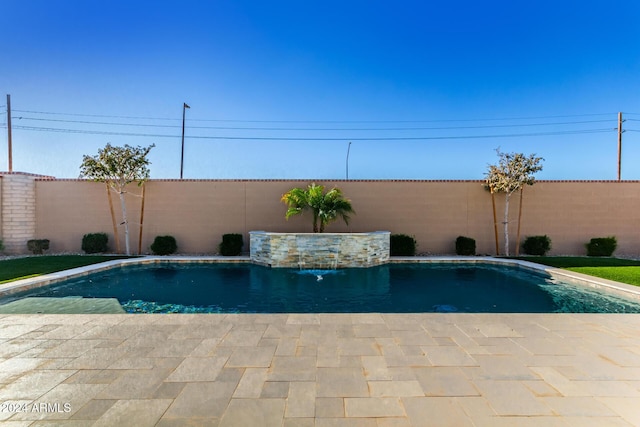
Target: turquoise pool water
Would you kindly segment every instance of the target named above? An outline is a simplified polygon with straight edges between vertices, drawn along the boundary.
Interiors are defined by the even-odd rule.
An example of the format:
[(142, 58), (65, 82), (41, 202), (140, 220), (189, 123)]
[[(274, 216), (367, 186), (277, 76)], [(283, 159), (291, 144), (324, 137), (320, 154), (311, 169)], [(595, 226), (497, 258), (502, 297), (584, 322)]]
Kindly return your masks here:
[(26, 297), (61, 297), (116, 298), (128, 313), (287, 313), (394, 312), (546, 313), (553, 312), (584, 313), (640, 313), (640, 303), (570, 284), (560, 283), (542, 275), (512, 267), (475, 264), (392, 264), (364, 269), (314, 270), (272, 269), (251, 264), (174, 264), (120, 267), (17, 294), (1, 300), (0, 304)]

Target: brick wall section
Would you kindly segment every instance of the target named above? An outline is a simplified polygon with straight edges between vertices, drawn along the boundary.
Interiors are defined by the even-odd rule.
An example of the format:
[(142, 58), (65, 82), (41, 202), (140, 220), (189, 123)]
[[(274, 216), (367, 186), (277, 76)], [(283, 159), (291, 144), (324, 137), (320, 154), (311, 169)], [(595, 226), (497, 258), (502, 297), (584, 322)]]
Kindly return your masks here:
[[(311, 218), (307, 214), (285, 221), (286, 206), (280, 201), (282, 194), (294, 187), (305, 187), (313, 180), (151, 180), (146, 185), (142, 250), (147, 253), (155, 236), (169, 234), (177, 238), (179, 252), (189, 254), (215, 254), (223, 233), (240, 233), (244, 235), (245, 252), (249, 251), (249, 231), (256, 230), (303, 233), (311, 231)], [(454, 254), (456, 236), (463, 235), (476, 239), (478, 254), (495, 254), (491, 197), (479, 181), (414, 181), (314, 180), (330, 188), (336, 184), (351, 201), (356, 212), (349, 226), (339, 221), (328, 225), (327, 232), (367, 232), (381, 230), (412, 235), (417, 239), (419, 253)], [(640, 181), (540, 181), (524, 190), (521, 236), (548, 234), (552, 240), (552, 254), (586, 254), (584, 244), (592, 237), (615, 235), (619, 244), (618, 255), (640, 256)], [(79, 252), (83, 234), (91, 232), (107, 232), (113, 248), (113, 235), (108, 203), (104, 184), (78, 180), (38, 180), (36, 184), (36, 237), (51, 239), (51, 252)], [(141, 202), (141, 189), (133, 184), (126, 199), (131, 229), (131, 247), (137, 250)], [(510, 217), (511, 254), (515, 247), (519, 201), (519, 195), (515, 194), (511, 200)], [(502, 222), (503, 195), (496, 195), (498, 222)], [(115, 193), (113, 200), (118, 224), (121, 220), (118, 199)], [(502, 225), (499, 224), (500, 246), (502, 251)], [(123, 227), (119, 226), (119, 233), (124, 243)]]
[(1, 211), (1, 225), (2, 229), (1, 234), (6, 254), (19, 254), (27, 252), (27, 241), (36, 237), (36, 206), (35, 181), (36, 177), (28, 174), (7, 174), (2, 176), (0, 182), (2, 186)]
[[(0, 241), (3, 241), (3, 225), (2, 227), (3, 221), (2, 214), (2, 210), (3, 202), (2, 204), (3, 179), (3, 175), (0, 174)], [(1, 246), (0, 244), (0, 251), (1, 251), (3, 247), (3, 243)]]

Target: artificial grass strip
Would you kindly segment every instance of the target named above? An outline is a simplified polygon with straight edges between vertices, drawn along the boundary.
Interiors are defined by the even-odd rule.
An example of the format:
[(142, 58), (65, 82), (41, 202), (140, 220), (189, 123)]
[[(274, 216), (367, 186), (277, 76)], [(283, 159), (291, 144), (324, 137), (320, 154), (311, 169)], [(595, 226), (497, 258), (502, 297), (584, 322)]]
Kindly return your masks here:
[(29, 275), (17, 277), (10, 279), (4, 280), (0, 280), (0, 284), (2, 284), (14, 281), (30, 278), (40, 276), (40, 274), (31, 274)]
[(81, 267), (111, 260), (132, 258), (128, 256), (77, 255), (43, 255), (41, 256), (32, 256), (21, 258), (8, 259), (0, 261), (0, 283), (4, 283), (25, 278), (32, 277), (78, 267)]
[(605, 257), (518, 257), (517, 259), (525, 260), (536, 263), (564, 269), (601, 278), (629, 284), (637, 286), (640, 286), (640, 261), (625, 259)]
[(574, 257), (560, 256), (556, 257), (548, 256), (543, 256), (539, 257), (533, 256), (527, 256), (523, 257), (517, 257), (514, 259), (518, 259), (546, 265), (554, 267), (568, 269), (582, 267), (613, 267), (636, 266), (640, 266), (640, 261), (636, 260), (625, 259), (606, 257)]
[(620, 267), (580, 267), (568, 268), (568, 270), (601, 278), (638, 286), (640, 286), (640, 266), (624, 266)]

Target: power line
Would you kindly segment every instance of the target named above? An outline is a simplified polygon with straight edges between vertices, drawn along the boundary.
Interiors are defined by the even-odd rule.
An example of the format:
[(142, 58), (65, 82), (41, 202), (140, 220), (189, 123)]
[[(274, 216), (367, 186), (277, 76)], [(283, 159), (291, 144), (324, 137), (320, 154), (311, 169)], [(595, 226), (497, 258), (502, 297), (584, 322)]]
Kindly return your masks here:
[[(190, 129), (242, 130), (277, 131), (403, 131), (426, 130), (443, 130), (466, 129), (482, 129), (499, 128), (522, 127), (551, 126), (583, 124), (610, 122), (611, 120), (601, 119), (599, 120), (591, 120), (558, 122), (536, 123), (504, 124), (492, 125), (460, 126), (422, 127), (402, 127), (380, 128), (298, 128), (276, 127), (240, 127), (218, 126), (190, 126)], [(172, 128), (180, 128), (180, 125), (171, 125), (109, 122), (104, 122), (81, 120), (72, 120), (41, 118), (18, 116), (12, 116), (12, 119), (19, 120), (26, 120), (82, 124), (88, 124), (118, 126), (145, 127)]]
[[(607, 113), (591, 113), (583, 114), (482, 119), (418, 120), (392, 121), (358, 121), (354, 120), (340, 121), (254, 120), (193, 120), (203, 122), (256, 123), (284, 123), (295, 124), (312, 123), (316, 124), (395, 123), (446, 123), (493, 122), (496, 124), (487, 124), (448, 126), (406, 126), (384, 127), (336, 127), (232, 126), (189, 126), (194, 130), (266, 131), (301, 132), (313, 131), (318, 132), (328, 132), (415, 131), (436, 131), (529, 128), (548, 126), (562, 126), (585, 125), (612, 121), (608, 119), (598, 119), (594, 117), (611, 115)], [(369, 137), (364, 136), (320, 137), (299, 136), (295, 137), (272, 136), (206, 135), (190, 135), (187, 139), (216, 140), (278, 141), (342, 141), (346, 140), (359, 141), (411, 141), (529, 137), (570, 135), (609, 132), (616, 128), (557, 130), (544, 132), (500, 133), (485, 135), (479, 134), (471, 135), (411, 136), (391, 136)], [(12, 115), (15, 120), (50, 122), (69, 124), (168, 129), (177, 129), (181, 127), (177, 124), (162, 124), (69, 119), (64, 117), (108, 118), (112, 119), (176, 121), (180, 119), (136, 116), (48, 112), (29, 110), (12, 110), (21, 113), (61, 116), (63, 118), (53, 118)], [(178, 135), (162, 133), (117, 131), (93, 129), (80, 129), (14, 125), (14, 129), (41, 132), (158, 138), (176, 138)], [(511, 123), (505, 124), (495, 123), (500, 121), (558, 119), (560, 118), (585, 118), (585, 120), (576, 120), (528, 123)], [(626, 119), (634, 121), (640, 121), (636, 119)]]
[(29, 110), (25, 110), (13, 109), (14, 112), (19, 112), (36, 114), (59, 115), (67, 116), (88, 117), (114, 118), (125, 119), (155, 120), (181, 120), (176, 118), (171, 118), (163, 117), (165, 118), (154, 117), (134, 116), (112, 115), (91, 114), (77, 113), (71, 113), (49, 112)]
[[(494, 121), (521, 120), (547, 119), (556, 118), (584, 117), (601, 116), (610, 116), (618, 113), (586, 113), (584, 114), (538, 116), (472, 119), (442, 119), (420, 120), (258, 120), (236, 119), (192, 119), (189, 121), (218, 122), (257, 123), (429, 123), (452, 122)], [(150, 120), (156, 120), (179, 121), (179, 118), (165, 117), (131, 116), (76, 113), (71, 113), (49, 112), (30, 110), (21, 110), (13, 109), (14, 112), (55, 115), (85, 117), (129, 119)]]
[(180, 125), (173, 125), (151, 124), (129, 123), (108, 122), (104, 122), (81, 120), (73, 120), (55, 119), (41, 118), (18, 116), (12, 116), (12, 119), (17, 120), (29, 120), (38, 121), (55, 122), (64, 123), (87, 124), (107, 125), (114, 126), (122, 126), (145, 127), (175, 128), (180, 128)]
[(481, 135), (445, 136), (409, 137), (375, 137), (365, 138), (367, 137), (355, 138), (348, 137), (340, 138), (303, 138), (255, 137), (230, 137), (224, 136), (218, 137), (196, 136), (190, 136), (194, 139), (218, 139), (241, 140), (259, 140), (282, 141), (343, 141), (347, 140), (360, 141), (379, 141), (426, 140), (441, 140), (464, 139), (499, 138), (510, 137), (523, 137), (542, 136), (561, 135), (591, 133), (609, 132), (613, 129), (595, 129), (591, 130), (552, 132), (541, 132), (537, 133)]
[[(347, 137), (336, 138), (322, 137), (313, 138), (307, 137), (251, 137), (229, 136), (187, 136), (186, 138), (192, 139), (215, 140), (236, 140), (259, 141), (343, 141), (347, 140), (368, 141), (404, 141), (470, 139), (517, 137), (550, 136), (611, 132), (614, 129), (606, 128), (599, 129), (577, 130), (546, 132), (481, 135), (437, 136), (403, 137), (359, 137), (355, 138)], [(158, 138), (176, 138), (180, 135), (157, 134), (122, 132), (52, 128), (35, 127), (27, 126), (14, 126), (14, 129), (19, 129), (29, 131), (51, 132), (85, 134), (117, 136), (149, 137)]]

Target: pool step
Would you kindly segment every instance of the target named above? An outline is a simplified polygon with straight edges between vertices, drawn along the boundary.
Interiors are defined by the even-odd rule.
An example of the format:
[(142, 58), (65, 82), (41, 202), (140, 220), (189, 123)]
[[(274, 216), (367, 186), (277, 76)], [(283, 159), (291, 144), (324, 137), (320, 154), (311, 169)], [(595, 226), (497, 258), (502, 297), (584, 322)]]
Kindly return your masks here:
[(23, 299), (11, 302), (0, 306), (0, 314), (111, 314), (126, 313), (116, 298), (83, 298), (79, 297), (69, 298), (37, 297), (29, 297)]

